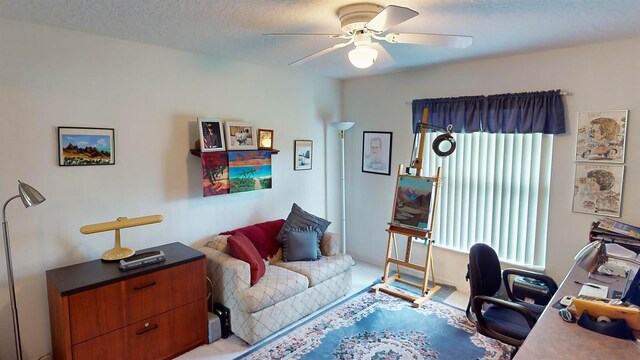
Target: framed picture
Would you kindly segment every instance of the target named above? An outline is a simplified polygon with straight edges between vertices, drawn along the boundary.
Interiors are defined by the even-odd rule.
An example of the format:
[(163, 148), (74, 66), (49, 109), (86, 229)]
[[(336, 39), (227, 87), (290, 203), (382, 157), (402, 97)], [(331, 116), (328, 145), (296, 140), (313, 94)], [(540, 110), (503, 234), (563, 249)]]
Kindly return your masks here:
[(273, 130), (265, 129), (258, 129), (258, 149), (265, 150), (269, 150), (273, 149)]
[(59, 163), (60, 166), (106, 165), (111, 165), (115, 164), (115, 132), (113, 128), (62, 127), (58, 127)]
[(391, 224), (417, 229), (431, 229), (430, 219), (433, 213), (432, 206), (432, 193), (434, 188), (435, 178), (406, 175), (399, 175), (398, 177)]
[(578, 119), (576, 149), (576, 161), (593, 161), (615, 163), (624, 163), (627, 126), (628, 110), (610, 110), (612, 111), (590, 112), (578, 112)]
[(294, 170), (311, 170), (312, 168), (313, 144), (312, 140), (294, 140)]
[(199, 131), (201, 152), (221, 151), (225, 151), (225, 143), (223, 133), (222, 121), (214, 118), (198, 118)]
[(256, 130), (254, 124), (249, 122), (230, 122), (225, 122), (227, 145), (227, 150), (257, 150)]
[(620, 217), (624, 169), (624, 165), (594, 164), (596, 163), (576, 163), (573, 202), (572, 211), (582, 213), (595, 214), (616, 217)]
[(362, 163), (362, 171), (364, 172), (385, 175), (390, 175), (391, 150), (392, 140), (392, 132), (364, 131), (363, 136)]
[(267, 150), (259, 150), (255, 151), (239, 151), (229, 152), (229, 174), (230, 192), (233, 193), (251, 191), (272, 188), (272, 178), (271, 155), (271, 151)]

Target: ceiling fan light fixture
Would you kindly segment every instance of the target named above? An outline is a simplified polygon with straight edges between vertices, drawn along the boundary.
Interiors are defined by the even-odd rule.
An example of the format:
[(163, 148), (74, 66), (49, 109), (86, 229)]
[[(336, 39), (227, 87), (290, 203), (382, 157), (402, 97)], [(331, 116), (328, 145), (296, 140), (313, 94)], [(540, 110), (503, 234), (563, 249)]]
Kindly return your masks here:
[(376, 60), (378, 55), (378, 51), (372, 47), (366, 46), (356, 46), (356, 48), (352, 50), (348, 53), (348, 57), (353, 66), (362, 69), (368, 68), (374, 64)]

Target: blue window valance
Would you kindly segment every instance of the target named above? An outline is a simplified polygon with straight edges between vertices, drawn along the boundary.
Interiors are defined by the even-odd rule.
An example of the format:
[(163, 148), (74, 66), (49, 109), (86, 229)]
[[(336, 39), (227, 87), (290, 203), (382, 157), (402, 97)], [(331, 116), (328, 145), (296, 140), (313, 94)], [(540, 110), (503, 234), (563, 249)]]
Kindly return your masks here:
[(426, 99), (412, 100), (412, 127), (416, 133), (417, 123), (422, 121), (423, 112), (425, 108), (429, 109), (428, 124), (444, 128), (451, 124), (454, 132), (525, 133), (566, 134), (564, 104), (560, 90), (552, 90), (552, 91), (504, 94), (485, 96), (473, 96), (450, 98)]

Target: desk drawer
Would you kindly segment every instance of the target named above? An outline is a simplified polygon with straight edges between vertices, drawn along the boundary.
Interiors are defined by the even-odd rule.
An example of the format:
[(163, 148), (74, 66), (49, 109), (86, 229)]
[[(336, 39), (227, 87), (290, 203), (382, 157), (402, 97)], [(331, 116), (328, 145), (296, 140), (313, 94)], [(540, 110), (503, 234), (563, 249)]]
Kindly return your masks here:
[(204, 269), (204, 260), (199, 260), (105, 286), (76, 294), (70, 295), (70, 320), (72, 344), (77, 344), (128, 325), (205, 297), (205, 290), (206, 286), (201, 280), (205, 278)]
[(73, 359), (130, 359), (135, 360), (154, 359), (166, 359), (204, 343), (206, 336), (206, 319), (204, 315), (204, 298), (186, 305), (159, 315), (140, 321), (123, 328), (73, 346)]

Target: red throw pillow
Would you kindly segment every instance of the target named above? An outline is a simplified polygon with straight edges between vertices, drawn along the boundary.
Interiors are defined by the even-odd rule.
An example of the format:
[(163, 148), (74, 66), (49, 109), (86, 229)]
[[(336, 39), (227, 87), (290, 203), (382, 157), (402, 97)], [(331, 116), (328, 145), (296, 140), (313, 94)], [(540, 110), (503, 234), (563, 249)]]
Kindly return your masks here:
[(246, 262), (250, 265), (251, 279), (251, 284), (252, 286), (265, 274), (266, 270), (265, 264), (256, 248), (249, 239), (243, 233), (237, 233), (230, 236), (227, 240), (228, 247), (230, 255)]
[(248, 226), (221, 233), (224, 235), (231, 235), (240, 233), (249, 238), (263, 259), (267, 259), (268, 257), (273, 256), (278, 252), (280, 245), (276, 239), (277, 234), (279, 233), (285, 221), (282, 219), (269, 221)]

